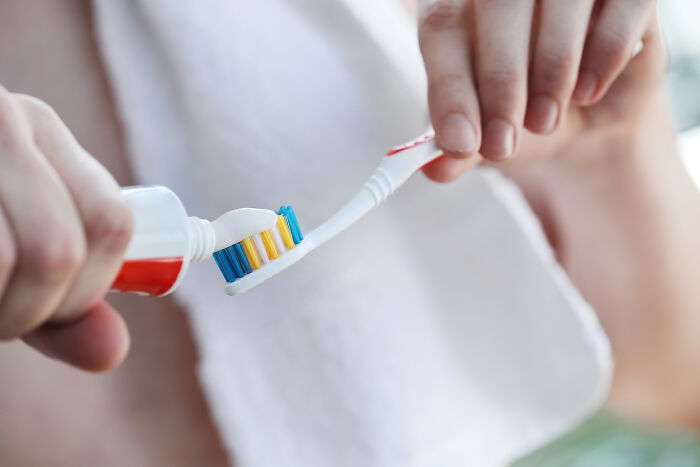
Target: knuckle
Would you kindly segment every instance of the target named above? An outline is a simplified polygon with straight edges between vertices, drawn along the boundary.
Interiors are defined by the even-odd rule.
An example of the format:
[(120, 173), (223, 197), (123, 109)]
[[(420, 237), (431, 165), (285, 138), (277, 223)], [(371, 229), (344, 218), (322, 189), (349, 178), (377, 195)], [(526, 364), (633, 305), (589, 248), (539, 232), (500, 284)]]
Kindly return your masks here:
[(496, 71), (486, 72), (479, 79), (479, 86), (481, 110), (486, 120), (495, 117), (501, 118), (505, 120), (520, 120), (525, 107), (527, 94), (527, 81), (524, 74), (510, 69), (505, 68)]
[(59, 118), (56, 112), (50, 105), (38, 98), (24, 94), (16, 94), (17, 98), (20, 102), (31, 114), (33, 118), (45, 121), (54, 121)]
[(511, 69), (503, 68), (505, 69), (489, 70), (485, 70), (481, 81), (485, 87), (490, 87), (499, 90), (499, 94), (503, 90), (514, 90), (519, 88), (525, 81), (525, 77), (521, 72)]
[(599, 32), (598, 42), (599, 46), (599, 52), (604, 57), (608, 57), (607, 61), (617, 63), (623, 61), (626, 57), (630, 49), (631, 51), (632, 41), (631, 36), (627, 34), (623, 31), (611, 28), (602, 28)]
[(89, 243), (98, 245), (109, 252), (122, 253), (126, 248), (131, 238), (133, 231), (133, 217), (130, 210), (118, 192), (116, 195), (99, 200), (95, 205), (96, 207), (86, 221), (86, 232)]
[(557, 90), (564, 87), (573, 85), (576, 77), (576, 71), (578, 67), (578, 59), (574, 53), (569, 51), (545, 50), (540, 53), (537, 58), (535, 76), (536, 84), (549, 90)]
[(19, 261), (18, 265), (37, 281), (45, 285), (56, 285), (61, 284), (70, 279), (83, 263), (86, 256), (86, 248), (85, 241), (81, 235), (75, 234), (69, 229), (55, 222), (52, 226), (49, 222), (42, 231), (24, 236), (24, 241), (20, 244)]
[(456, 96), (466, 91), (467, 83), (471, 79), (467, 74), (457, 73), (455, 74), (443, 74), (430, 78), (428, 89), (429, 94), (434, 96), (441, 95)]
[(429, 31), (452, 28), (462, 24), (463, 14), (463, 7), (459, 2), (452, 0), (437, 0), (424, 7), (423, 11), (421, 12), (420, 29)]
[(429, 80), (428, 89), (428, 94), (431, 110), (438, 114), (456, 112), (468, 113), (471, 111), (478, 112), (478, 103), (474, 101), (470, 82), (472, 79), (469, 75), (460, 73), (454, 74), (444, 74), (433, 77)]

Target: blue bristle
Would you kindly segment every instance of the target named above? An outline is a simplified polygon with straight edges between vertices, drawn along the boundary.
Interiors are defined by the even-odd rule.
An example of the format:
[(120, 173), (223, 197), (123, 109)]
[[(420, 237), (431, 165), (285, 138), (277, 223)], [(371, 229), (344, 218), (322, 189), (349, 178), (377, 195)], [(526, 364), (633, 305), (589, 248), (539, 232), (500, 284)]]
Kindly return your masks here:
[(242, 266), (240, 261), (238, 259), (233, 246), (225, 248), (226, 256), (228, 260), (232, 266), (235, 276), (235, 278), (240, 278), (245, 276), (245, 272)]
[(213, 255), (215, 261), (217, 265), (221, 271), (224, 277), (227, 282), (233, 282), (236, 278), (234, 274), (226, 253), (226, 249), (215, 252)]
[(245, 254), (244, 250), (240, 242), (232, 246), (235, 252), (235, 253), (244, 269), (246, 274), (251, 273), (252, 269)]
[(303, 239), (300, 228), (293, 210), (291, 206), (282, 206), (277, 213), (279, 215), (283, 215), (286, 220), (289, 227), (292, 238), (295, 244), (299, 244)]
[(300, 229), (299, 225), (294, 212), (291, 206), (286, 206), (286, 212), (285, 217), (287, 218), (293, 238), (295, 244), (299, 243), (303, 240), (303, 236)]
[[(241, 242), (216, 252), (213, 255), (215, 261), (222, 273), (226, 281), (230, 283), (252, 272), (252, 269), (249, 263)], [(291, 206), (282, 206), (277, 214), (282, 216), (286, 219), (294, 244), (298, 244), (304, 239), (294, 212)]]

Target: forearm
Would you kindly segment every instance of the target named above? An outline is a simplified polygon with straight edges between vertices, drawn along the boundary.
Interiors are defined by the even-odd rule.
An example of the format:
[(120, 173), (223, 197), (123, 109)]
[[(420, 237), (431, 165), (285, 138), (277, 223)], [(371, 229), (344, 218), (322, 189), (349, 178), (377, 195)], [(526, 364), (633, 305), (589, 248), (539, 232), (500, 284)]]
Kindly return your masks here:
[[(700, 195), (687, 174), (678, 156), (674, 132), (662, 118), (644, 124), (628, 134), (622, 134), (595, 144), (580, 144), (586, 150), (577, 161), (567, 160), (552, 165), (548, 182), (549, 196), (562, 243), (561, 259), (573, 277), (601, 309), (669, 308), (672, 303), (686, 307), (687, 300), (681, 299), (694, 290), (682, 285), (689, 272), (700, 267), (700, 261), (691, 261), (700, 253), (699, 230)], [(657, 286), (639, 290), (613, 290), (600, 284), (601, 274), (608, 275), (612, 283), (635, 285), (651, 282)], [(576, 260), (592, 254), (604, 260), (604, 264)], [(599, 267), (605, 270), (585, 271), (580, 267)], [(666, 293), (669, 288), (680, 289), (674, 294)], [(695, 309), (698, 301), (690, 301)]]
[(700, 288), (695, 285), (700, 271), (700, 194), (688, 176), (678, 156), (674, 130), (669, 123), (664, 99), (660, 95), (652, 109), (631, 128), (595, 136), (599, 141), (581, 141), (574, 150), (586, 149), (579, 154), (556, 161), (548, 169), (546, 188), (560, 248), (560, 259), (575, 283), (597, 311), (606, 330), (612, 338), (617, 365), (616, 379), (611, 402), (625, 412), (633, 412), (651, 420), (688, 424), (695, 423), (700, 413), (700, 401), (695, 402), (700, 386), (700, 338)]

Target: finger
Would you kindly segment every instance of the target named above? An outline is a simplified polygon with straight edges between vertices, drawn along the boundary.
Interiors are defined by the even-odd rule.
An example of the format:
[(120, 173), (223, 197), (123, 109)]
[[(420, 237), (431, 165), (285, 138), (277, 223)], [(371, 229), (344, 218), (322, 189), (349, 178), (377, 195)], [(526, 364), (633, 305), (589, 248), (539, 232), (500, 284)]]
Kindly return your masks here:
[(85, 256), (85, 243), (78, 214), (68, 192), (57, 174), (32, 142), (28, 123), (17, 103), (9, 93), (0, 88), (0, 204), (8, 222), (16, 243), (17, 257), (13, 273), (0, 300), (0, 339), (20, 336), (33, 329), (48, 319), (67, 291)]
[(637, 44), (646, 29), (655, 10), (656, 0), (610, 0), (603, 5), (599, 18), (593, 28), (586, 43), (577, 82), (573, 96), (574, 101), (585, 104), (593, 104), (603, 96), (631, 59)]
[(542, 0), (539, 26), (531, 68), (529, 87), (529, 96), (525, 121), (526, 127), (533, 132), (543, 134), (551, 133), (557, 128), (561, 117), (567, 110), (576, 81), (594, 0)]
[(424, 174), (430, 179), (437, 182), (444, 183), (454, 181), (467, 171), (476, 166), (483, 160), (479, 155), (465, 159), (456, 159), (443, 156), (431, 162), (423, 168)]
[(663, 79), (667, 64), (668, 58), (657, 16), (654, 14), (642, 39), (643, 46), (639, 54), (634, 57), (615, 81), (605, 95), (606, 104), (605, 108), (615, 109), (611, 114), (603, 117), (613, 118), (621, 113), (628, 115), (637, 115), (639, 107), (639, 96), (644, 96), (648, 99), (652, 97), (653, 90), (660, 89), (659, 84)]
[(522, 134), (518, 152), (515, 157), (503, 162), (485, 163), (485, 165), (493, 165), (505, 172), (509, 170), (517, 170), (524, 167), (536, 165), (540, 162), (546, 160), (555, 154), (560, 154), (573, 140), (581, 135), (589, 121), (587, 116), (584, 116), (582, 112), (569, 112), (566, 117), (565, 124), (561, 125), (557, 131), (551, 134), (543, 135), (527, 131)]
[(117, 183), (104, 167), (84, 150), (54, 111), (47, 104), (28, 96), (21, 96), (20, 101), (32, 119), (35, 142), (63, 180), (79, 212), (87, 242), (87, 257), (70, 290), (52, 317), (53, 322), (70, 320), (97, 304), (109, 289), (123, 261), (123, 255), (131, 236), (133, 222), (131, 214), (121, 194)]
[(527, 96), (527, 74), (529, 59), (530, 32), (534, 8), (534, 0), (475, 0), (475, 22), (477, 34), (477, 78), (483, 126), (483, 140), (480, 152), (486, 159), (503, 160), (514, 154), (524, 118)]
[(420, 45), (427, 73), (430, 115), (436, 132), (436, 141), (449, 157), (464, 158), (477, 153), (480, 143), (480, 128), (479, 107), (470, 63), (469, 40), (466, 31), (464, 1), (438, 0), (424, 6), (421, 13), (419, 32)]
[(130, 339), (126, 325), (119, 313), (103, 300), (77, 320), (66, 324), (51, 324), (43, 326), (25, 337), (25, 342), (49, 357), (54, 358), (83, 369), (96, 372), (109, 370), (119, 365), (125, 357), (128, 351)]

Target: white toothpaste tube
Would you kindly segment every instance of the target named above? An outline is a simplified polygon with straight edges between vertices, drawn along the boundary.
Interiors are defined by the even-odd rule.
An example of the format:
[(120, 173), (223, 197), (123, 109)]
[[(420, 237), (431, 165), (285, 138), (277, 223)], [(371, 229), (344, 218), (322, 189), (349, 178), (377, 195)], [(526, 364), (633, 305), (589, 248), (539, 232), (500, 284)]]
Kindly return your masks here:
[(123, 265), (112, 286), (113, 291), (153, 296), (162, 296), (171, 293), (179, 286), (187, 272), (190, 262), (202, 261), (212, 256), (214, 252), (223, 249), (251, 236), (274, 227), (279, 217), (274, 211), (246, 208), (228, 212), (212, 222), (192, 216), (188, 216), (182, 203), (174, 192), (164, 186), (137, 186), (122, 188), (122, 193), (132, 213), (134, 221), (134, 231), (126, 251)]

